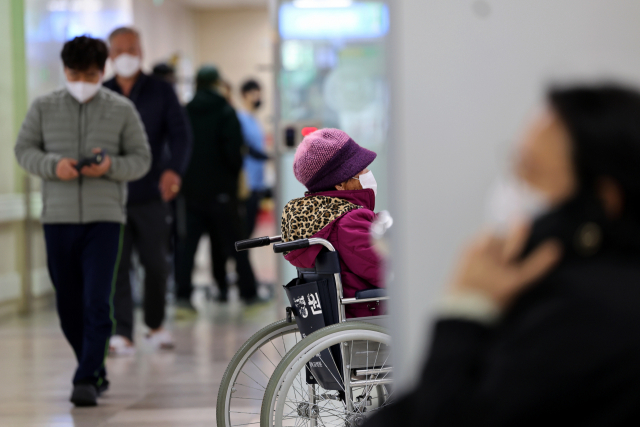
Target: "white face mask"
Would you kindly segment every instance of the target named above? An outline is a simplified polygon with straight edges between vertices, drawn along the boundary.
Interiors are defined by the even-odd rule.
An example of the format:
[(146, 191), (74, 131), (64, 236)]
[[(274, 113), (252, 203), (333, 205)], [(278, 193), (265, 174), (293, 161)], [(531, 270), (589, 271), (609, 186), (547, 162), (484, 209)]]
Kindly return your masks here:
[(489, 225), (494, 227), (500, 232), (505, 232), (516, 223), (523, 221), (531, 221), (548, 211), (551, 207), (550, 204), (543, 195), (518, 179), (513, 177), (499, 179), (490, 191), (487, 206), (487, 218)]
[(70, 82), (66, 79), (66, 87), (68, 91), (78, 102), (83, 103), (94, 97), (101, 87), (102, 85), (102, 81), (95, 83), (90, 83), (81, 81), (75, 82)]
[(126, 78), (132, 77), (140, 70), (141, 66), (141, 60), (139, 56), (135, 56), (125, 53), (124, 53), (117, 56), (113, 61), (114, 69), (117, 75)]
[(366, 173), (354, 178), (359, 180), (363, 189), (371, 189), (373, 190), (375, 195), (377, 196), (377, 183), (372, 172), (370, 171)]

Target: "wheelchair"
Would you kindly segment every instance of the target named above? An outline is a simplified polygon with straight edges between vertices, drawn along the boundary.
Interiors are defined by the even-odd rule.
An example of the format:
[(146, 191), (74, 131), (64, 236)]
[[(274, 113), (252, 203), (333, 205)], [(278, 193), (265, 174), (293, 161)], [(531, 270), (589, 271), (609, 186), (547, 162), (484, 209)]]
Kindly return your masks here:
[(324, 239), (312, 238), (282, 243), (280, 236), (245, 240), (235, 243), (238, 251), (273, 244), (274, 253), (283, 253), (315, 245), (323, 246), (316, 259), (314, 269), (297, 269), (297, 277), (284, 287), (291, 304), (286, 311), (286, 318), (267, 326), (253, 335), (235, 354), (224, 373), (218, 395), (216, 414), (218, 427), (255, 425), (266, 426), (340, 426), (353, 427), (362, 425), (368, 416), (393, 401), (393, 368), (390, 363), (390, 338), (384, 325), (387, 315), (346, 319), (345, 306), (351, 304), (368, 304), (371, 311), (377, 309), (380, 302), (388, 299), (385, 289), (370, 289), (357, 292), (354, 298), (343, 298), (339, 256), (331, 243)]

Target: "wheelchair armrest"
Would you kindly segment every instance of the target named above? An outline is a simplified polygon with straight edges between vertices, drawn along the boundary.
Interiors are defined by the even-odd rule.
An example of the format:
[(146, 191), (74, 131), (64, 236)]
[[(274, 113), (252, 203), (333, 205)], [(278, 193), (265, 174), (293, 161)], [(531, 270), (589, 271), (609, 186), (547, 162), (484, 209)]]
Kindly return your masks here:
[(371, 289), (361, 290), (356, 292), (355, 297), (356, 300), (361, 299), (379, 298), (388, 296), (387, 295), (387, 290), (385, 289), (375, 288), (377, 289)]

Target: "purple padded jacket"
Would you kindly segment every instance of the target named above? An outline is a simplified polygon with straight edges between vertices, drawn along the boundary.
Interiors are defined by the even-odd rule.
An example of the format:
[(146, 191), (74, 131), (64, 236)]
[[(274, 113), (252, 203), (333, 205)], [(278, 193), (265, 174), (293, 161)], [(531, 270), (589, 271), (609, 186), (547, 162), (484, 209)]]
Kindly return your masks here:
[[(384, 287), (382, 272), (382, 260), (372, 246), (370, 229), (376, 215), (373, 211), (375, 204), (375, 193), (370, 189), (351, 191), (329, 191), (307, 195), (307, 197), (322, 196), (342, 199), (359, 207), (358, 209), (350, 210), (329, 223), (310, 237), (326, 239), (333, 244), (340, 256), (344, 297), (351, 298), (355, 296), (356, 291)], [(285, 256), (286, 260), (296, 267), (305, 268), (313, 268), (316, 256), (323, 247), (315, 245), (308, 248), (292, 251)], [(384, 308), (383, 304), (372, 311), (367, 304), (346, 305), (346, 317), (365, 317), (383, 314)]]

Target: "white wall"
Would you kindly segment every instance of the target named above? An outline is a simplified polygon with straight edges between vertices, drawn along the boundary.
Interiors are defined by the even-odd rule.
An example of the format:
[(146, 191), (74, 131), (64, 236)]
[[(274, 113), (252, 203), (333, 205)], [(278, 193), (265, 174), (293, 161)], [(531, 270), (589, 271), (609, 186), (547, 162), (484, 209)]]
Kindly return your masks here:
[(488, 187), (503, 159), (506, 142), (516, 139), (521, 125), (541, 97), (546, 83), (557, 79), (618, 77), (640, 84), (640, 2), (632, 0), (441, 1), (397, 0), (392, 6), (392, 32), (393, 114), (391, 175), (396, 192), (391, 195), (397, 224), (393, 237), (395, 281), (392, 285), (395, 345), (401, 381), (406, 385), (415, 375), (416, 364), (421, 361), (428, 333), (425, 327), (461, 244), (482, 224), (485, 199)]
[(272, 107), (274, 103), (273, 90), (273, 76), (271, 31), (268, 12), (267, 8), (254, 7), (250, 8), (218, 9), (197, 11), (195, 16), (197, 32), (198, 46), (196, 59), (198, 66), (205, 64), (213, 64), (218, 67), (223, 78), (232, 85), (234, 98), (234, 107), (242, 109), (240, 93), (240, 86), (247, 78), (255, 78), (262, 86), (263, 105), (258, 112), (258, 117), (266, 130), (270, 131), (272, 127)]
[(143, 53), (143, 70), (150, 72), (153, 66), (159, 62), (166, 62), (176, 55), (179, 59), (177, 69), (179, 78), (181, 83), (178, 87), (178, 93), (182, 101), (188, 101), (192, 92), (191, 85), (194, 69), (194, 62), (196, 47), (196, 32), (195, 17), (197, 13), (184, 4), (176, 0), (168, 0), (156, 5), (153, 0), (132, 0), (134, 26), (141, 32)]
[(267, 131), (271, 131), (274, 99), (273, 94), (273, 67), (271, 37), (271, 29), (269, 25), (269, 14), (266, 8), (253, 7), (248, 8), (220, 9), (201, 11), (196, 15), (196, 20), (199, 40), (197, 58), (198, 65), (213, 64), (218, 67), (223, 78), (229, 82), (233, 88), (234, 104), (237, 109), (242, 109), (240, 93), (240, 86), (246, 79), (251, 78), (258, 80), (262, 87), (263, 106), (258, 111), (258, 117)]

